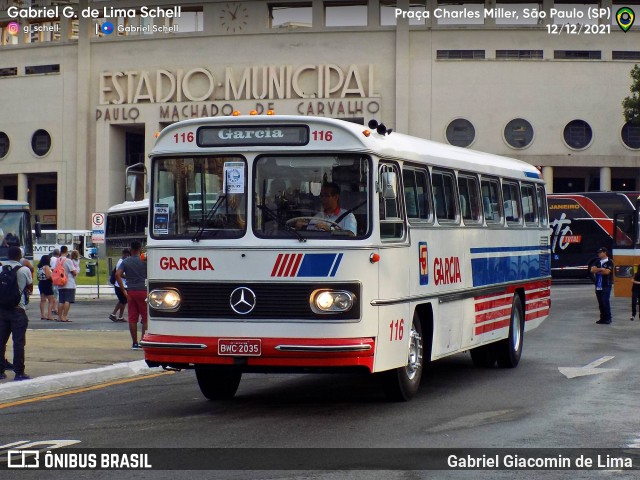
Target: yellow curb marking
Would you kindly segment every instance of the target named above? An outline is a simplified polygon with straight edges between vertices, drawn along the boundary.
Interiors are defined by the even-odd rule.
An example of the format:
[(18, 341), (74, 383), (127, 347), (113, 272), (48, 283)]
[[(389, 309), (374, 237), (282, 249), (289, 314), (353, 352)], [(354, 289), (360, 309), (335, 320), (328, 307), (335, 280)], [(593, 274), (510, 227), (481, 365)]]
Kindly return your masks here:
[(168, 371), (160, 373), (152, 374), (144, 376), (114, 381), (97, 385), (51, 394), (41, 396), (7, 403), (0, 404), (0, 409), (37, 402), (50, 399), (96, 390), (116, 385), (130, 383), (136, 381), (153, 378), (168, 374), (174, 374), (175, 372)]

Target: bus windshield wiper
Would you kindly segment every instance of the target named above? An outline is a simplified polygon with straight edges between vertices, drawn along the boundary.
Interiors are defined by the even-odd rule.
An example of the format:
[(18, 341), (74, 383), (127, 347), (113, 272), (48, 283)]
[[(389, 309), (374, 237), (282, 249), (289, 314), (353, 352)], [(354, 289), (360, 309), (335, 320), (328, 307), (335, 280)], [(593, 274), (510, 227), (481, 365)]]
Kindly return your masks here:
[(204, 231), (206, 226), (210, 221), (213, 217), (222, 203), (226, 198), (226, 194), (221, 194), (217, 199), (216, 203), (212, 206), (207, 215), (202, 221), (198, 229), (191, 240), (198, 243)]
[(264, 212), (271, 218), (280, 226), (284, 228), (286, 232), (287, 231), (292, 233), (298, 238), (299, 242), (306, 242), (307, 239), (298, 231), (293, 227), (289, 225), (284, 221), (271, 209), (265, 205), (255, 205)]

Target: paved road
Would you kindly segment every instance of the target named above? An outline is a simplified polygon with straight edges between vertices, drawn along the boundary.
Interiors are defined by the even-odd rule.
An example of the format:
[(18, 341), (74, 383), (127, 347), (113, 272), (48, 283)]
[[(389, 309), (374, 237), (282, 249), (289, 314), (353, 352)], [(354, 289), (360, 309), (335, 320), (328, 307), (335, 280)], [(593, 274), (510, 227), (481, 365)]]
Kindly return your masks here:
[[(591, 286), (563, 286), (552, 289), (552, 315), (540, 328), (526, 335), (524, 354), (518, 369), (474, 369), (468, 354), (459, 354), (435, 363), (423, 381), (423, 387), (414, 400), (404, 404), (387, 403), (374, 380), (366, 376), (342, 375), (245, 375), (235, 400), (228, 402), (208, 402), (200, 394), (192, 371), (181, 372), (3, 409), (0, 446), (23, 440), (71, 439), (81, 441), (77, 446), (98, 448), (121, 447), (259, 447), (442, 447), (557, 447), (628, 448), (640, 445), (638, 351), (640, 343), (640, 322), (629, 322), (628, 299), (613, 299), (614, 321), (612, 326), (595, 325), (597, 307)], [(299, 472), (224, 472), (214, 478), (428, 478), (415, 472), (375, 473), (355, 472), (303, 474)], [(611, 478), (612, 472), (579, 472), (483, 472), (440, 472), (431, 478)], [(606, 356), (615, 357), (600, 366), (609, 372), (569, 379), (559, 372), (559, 367), (580, 367)], [(90, 478), (138, 478), (135, 472), (95, 472)], [(185, 473), (154, 472), (153, 478), (194, 478)], [(616, 478), (635, 478), (624, 472), (615, 474)], [(48, 478), (66, 478), (63, 474), (47, 473)]]

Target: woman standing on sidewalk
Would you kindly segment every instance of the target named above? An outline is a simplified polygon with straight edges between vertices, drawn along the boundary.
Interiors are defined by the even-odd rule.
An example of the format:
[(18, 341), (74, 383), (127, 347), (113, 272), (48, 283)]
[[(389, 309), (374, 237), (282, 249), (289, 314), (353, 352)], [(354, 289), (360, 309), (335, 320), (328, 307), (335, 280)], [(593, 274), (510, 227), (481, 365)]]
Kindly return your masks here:
[[(53, 286), (52, 279), (51, 261), (49, 255), (43, 255), (37, 267), (38, 286), (40, 294), (40, 304), (41, 320), (53, 320), (52, 315), (54, 304)], [(45, 305), (48, 301), (47, 315), (45, 317)]]

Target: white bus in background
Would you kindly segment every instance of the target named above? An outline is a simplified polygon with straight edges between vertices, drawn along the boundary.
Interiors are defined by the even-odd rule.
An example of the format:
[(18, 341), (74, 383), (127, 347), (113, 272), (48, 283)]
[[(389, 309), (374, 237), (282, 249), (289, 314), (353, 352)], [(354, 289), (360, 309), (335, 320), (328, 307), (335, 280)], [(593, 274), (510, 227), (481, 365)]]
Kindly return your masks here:
[(40, 238), (36, 238), (34, 232), (34, 258), (37, 263), (43, 255), (50, 255), (55, 249), (59, 250), (61, 246), (66, 245), (70, 252), (73, 250), (78, 250), (82, 258), (94, 258), (97, 253), (97, 247), (93, 244), (92, 237), (92, 232), (89, 230), (42, 230)]
[(122, 249), (130, 247), (131, 241), (140, 241), (144, 247), (146, 243), (148, 218), (149, 203), (148, 199), (137, 201), (128, 201), (111, 206), (107, 211), (105, 237), (106, 253), (107, 257), (114, 267), (122, 254)]
[[(240, 116), (180, 121), (163, 129), (151, 154), (150, 226), (147, 247), (149, 324), (142, 343), (148, 365), (194, 369), (202, 393), (211, 400), (233, 397), (244, 372), (362, 371), (378, 375), (389, 398), (405, 401), (417, 393), (425, 363), (469, 350), (475, 366), (513, 368), (520, 360), (525, 332), (537, 327), (550, 313), (549, 225), (544, 182), (536, 168), (524, 162), (391, 132), (373, 122), (369, 128), (338, 120), (301, 116)], [(317, 212), (330, 208), (333, 221), (320, 220)], [(329, 202), (339, 189), (340, 209)]]

